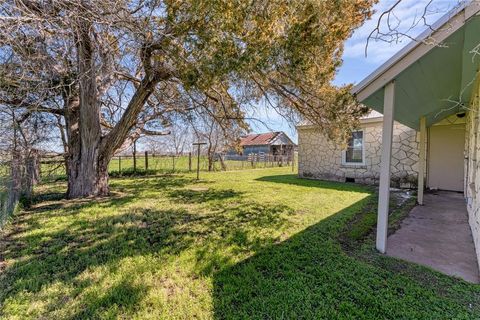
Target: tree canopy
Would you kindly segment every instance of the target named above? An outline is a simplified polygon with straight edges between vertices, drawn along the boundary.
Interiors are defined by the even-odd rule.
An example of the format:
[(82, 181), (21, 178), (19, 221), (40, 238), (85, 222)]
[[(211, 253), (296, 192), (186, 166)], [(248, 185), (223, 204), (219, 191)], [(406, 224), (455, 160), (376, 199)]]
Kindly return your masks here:
[(371, 15), (372, 0), (338, 0), (334, 1), (312, 0), (233, 1), (209, 0), (123, 0), (101, 1), (77, 0), (6, 0), (0, 6), (0, 103), (16, 110), (18, 120), (26, 119), (35, 112), (60, 118), (60, 128), (64, 129), (69, 197), (79, 197), (109, 193), (107, 166), (114, 153), (133, 135), (145, 132), (160, 134), (170, 125), (175, 114), (187, 115), (192, 112), (210, 117), (226, 128), (232, 126), (247, 129), (245, 110), (263, 100), (287, 112), (292, 112), (320, 126), (331, 137), (343, 138), (364, 111), (350, 95), (348, 86), (340, 88), (333, 86), (331, 82), (341, 61), (343, 43), (360, 24)]

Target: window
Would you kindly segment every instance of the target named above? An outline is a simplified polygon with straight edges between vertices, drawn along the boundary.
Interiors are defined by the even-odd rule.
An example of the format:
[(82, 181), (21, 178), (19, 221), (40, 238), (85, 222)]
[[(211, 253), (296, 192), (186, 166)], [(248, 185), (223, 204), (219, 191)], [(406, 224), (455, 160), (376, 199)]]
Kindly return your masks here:
[(364, 164), (364, 156), (363, 131), (353, 131), (351, 137), (348, 142), (346, 150), (343, 153), (343, 160), (344, 164), (360, 164), (358, 165)]

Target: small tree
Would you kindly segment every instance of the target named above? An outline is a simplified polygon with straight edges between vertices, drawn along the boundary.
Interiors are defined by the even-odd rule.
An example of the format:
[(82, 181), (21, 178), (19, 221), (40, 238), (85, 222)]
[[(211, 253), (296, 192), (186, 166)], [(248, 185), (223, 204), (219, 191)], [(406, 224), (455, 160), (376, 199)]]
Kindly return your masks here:
[[(239, 137), (245, 133), (247, 128), (243, 122), (233, 119), (227, 119), (223, 116), (219, 116), (215, 117), (215, 115), (202, 113), (196, 116), (192, 126), (198, 141), (207, 142), (207, 149), (208, 171), (213, 171), (215, 161), (225, 150), (232, 148), (235, 143), (239, 138)], [(222, 168), (225, 170), (223, 160), (222, 162)]]
[[(21, 197), (30, 200), (33, 192), (33, 188), (40, 180), (40, 163), (38, 148), (46, 142), (51, 135), (46, 131), (52, 126), (41, 115), (37, 115), (26, 118), (19, 117), (15, 109), (0, 105), (0, 132), (2, 136), (2, 142), (0, 145), (0, 164), (4, 168), (8, 167), (9, 174), (3, 171), (3, 178), (0, 174), (0, 183), (4, 183), (3, 188), (8, 190), (7, 211), (11, 211)], [(1, 193), (2, 186), (0, 186)]]
[(109, 1), (75, 0), (40, 1), (28, 0), (6, 0), (0, 6), (0, 91), (0, 102), (22, 110), (27, 115), (37, 112), (60, 116), (65, 129), (68, 194), (70, 198), (108, 194), (108, 164), (115, 151), (121, 147), (133, 132), (165, 127), (163, 121), (169, 113), (198, 108), (224, 108), (225, 119), (242, 118), (244, 108), (258, 102), (262, 97), (291, 109), (318, 124), (331, 136), (342, 137), (344, 132), (352, 128), (363, 109), (355, 104), (347, 88), (335, 88), (330, 83), (341, 60), (343, 42), (371, 13), (372, 0), (325, 1), (321, 0), (225, 1), (198, 0), (176, 1), (148, 0), (113, 0)]

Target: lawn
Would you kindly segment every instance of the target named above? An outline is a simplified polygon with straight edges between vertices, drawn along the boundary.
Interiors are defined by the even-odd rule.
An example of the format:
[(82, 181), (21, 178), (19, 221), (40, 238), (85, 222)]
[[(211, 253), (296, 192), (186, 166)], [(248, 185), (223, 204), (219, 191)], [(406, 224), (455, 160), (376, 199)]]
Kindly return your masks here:
[(135, 178), (112, 179), (112, 197), (95, 200), (66, 201), (61, 197), (66, 188), (63, 181), (38, 187), (39, 196), (32, 207), (17, 214), (12, 222), (0, 235), (0, 319), (52, 318), (57, 319), (113, 318), (192, 319), (258, 318), (263, 319), (469, 319), (480, 318), (480, 287), (440, 274), (429, 269), (382, 256), (373, 250), (371, 238), (368, 234), (374, 221), (370, 218), (375, 198), (371, 189), (359, 185), (302, 180), (291, 174), (291, 167), (226, 172), (201, 173), (202, 181), (196, 181), (193, 174), (169, 175)]
[[(111, 160), (108, 167), (110, 175), (114, 177), (125, 176), (151, 174), (188, 173), (189, 171), (194, 172), (197, 170), (197, 157), (193, 155), (190, 163), (189, 156), (182, 155), (176, 156), (157, 155), (149, 154), (147, 159), (142, 153), (136, 157), (136, 170), (134, 170), (134, 162), (132, 156), (114, 156)], [(291, 162), (287, 162), (283, 163), (279, 160), (275, 161), (263, 161), (259, 158), (258, 161), (249, 161), (246, 157), (242, 160), (224, 160), (225, 169), (218, 160), (213, 163), (213, 171), (225, 171), (252, 169), (261, 169), (284, 166), (289, 167), (292, 172), (297, 165), (296, 159), (293, 168), (291, 166)], [(40, 170), (42, 178), (47, 181), (51, 181), (61, 179), (66, 179), (64, 163), (59, 157), (55, 159), (44, 159), (41, 164)], [(202, 155), (198, 162), (200, 171), (208, 171), (208, 161), (207, 157)], [(9, 171), (8, 166), (0, 164), (0, 188), (2, 184), (1, 178), (7, 176)], [(148, 162), (148, 170), (145, 169)]]
[[(157, 173), (169, 173), (173, 172), (180, 173), (185, 173), (189, 171), (189, 156), (154, 156), (150, 155), (148, 158), (148, 167), (149, 171)], [(279, 161), (275, 162), (271, 161), (265, 161), (251, 162), (246, 158), (243, 160), (225, 160), (224, 162), (227, 171), (236, 170), (240, 170), (252, 168), (259, 168), (276, 167), (281, 166)], [(132, 173), (134, 166), (132, 157), (122, 157), (114, 156), (109, 164), (109, 172), (118, 175), (118, 172), (127, 173)], [(144, 156), (137, 156), (136, 165), (139, 171), (145, 170), (146, 165)], [(199, 163), (200, 171), (208, 171), (208, 160), (206, 156), (201, 156)], [(194, 155), (191, 160), (191, 171), (197, 171), (197, 157)], [(221, 171), (222, 169), (220, 161), (214, 161), (213, 171)], [(290, 166), (290, 163), (285, 163), (284, 166)]]

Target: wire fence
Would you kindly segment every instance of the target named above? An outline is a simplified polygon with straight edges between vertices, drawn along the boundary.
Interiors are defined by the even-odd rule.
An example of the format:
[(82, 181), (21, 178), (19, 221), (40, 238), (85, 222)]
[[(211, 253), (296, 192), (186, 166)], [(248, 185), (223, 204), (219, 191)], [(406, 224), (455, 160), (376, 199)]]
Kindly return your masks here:
[(19, 203), (22, 197), (30, 198), (33, 188), (32, 179), (28, 179), (32, 173), (30, 164), (32, 164), (31, 157), (21, 158), (19, 151), (14, 151), (15, 156), (12, 157), (13, 161), (0, 161), (0, 231), (11, 216), (19, 207)]
[[(198, 167), (199, 171), (225, 171), (281, 167), (292, 167), (293, 172), (297, 165), (297, 159), (296, 155), (275, 155), (261, 154), (239, 155), (223, 155), (217, 154), (211, 157), (210, 162), (208, 156), (202, 155), (198, 158), (195, 154), (173, 155), (162, 155), (146, 152), (139, 155), (117, 155), (112, 158), (109, 164), (109, 175), (113, 177), (134, 175), (196, 172)], [(40, 161), (40, 176), (43, 181), (53, 180), (66, 179), (65, 161), (60, 157), (42, 157)], [(0, 176), (8, 176), (8, 166), (0, 166)]]
[(0, 166), (0, 231), (6, 222), (10, 214), (10, 208), (8, 208), (8, 190), (9, 184), (8, 173), (4, 165)]

